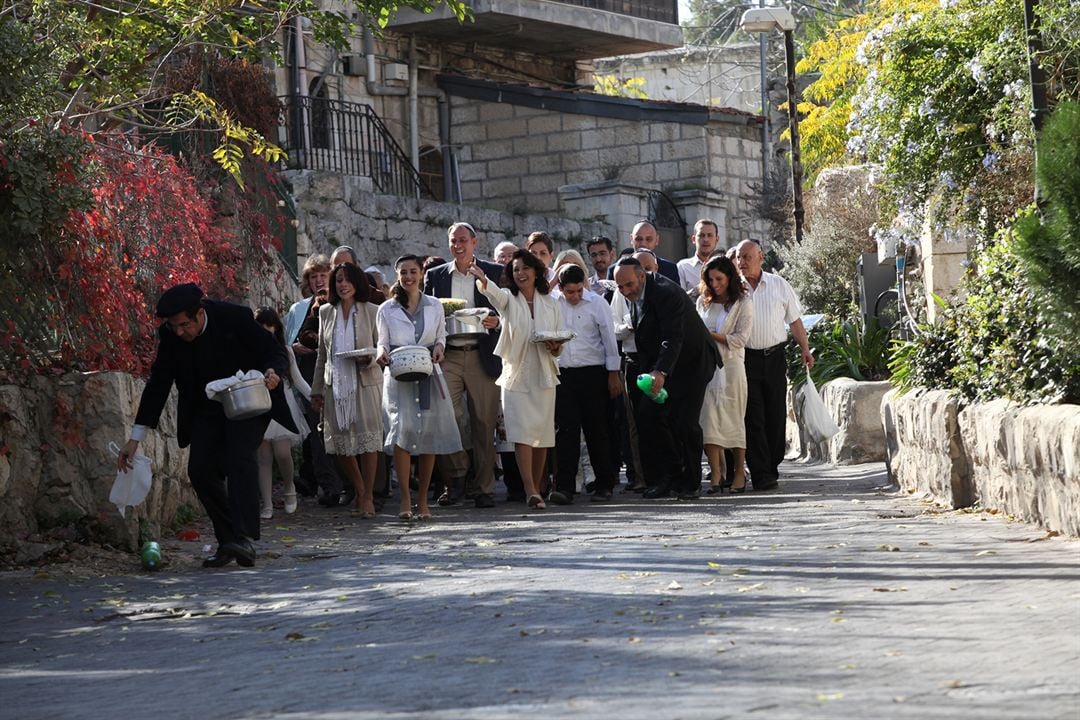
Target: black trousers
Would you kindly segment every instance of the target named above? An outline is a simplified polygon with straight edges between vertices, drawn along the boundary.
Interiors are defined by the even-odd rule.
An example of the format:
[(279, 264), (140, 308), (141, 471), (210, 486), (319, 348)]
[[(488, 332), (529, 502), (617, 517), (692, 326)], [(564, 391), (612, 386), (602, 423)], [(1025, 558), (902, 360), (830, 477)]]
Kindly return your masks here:
[(525, 496), (523, 483), (516, 460), (516, 456), (514, 452), (503, 452), (499, 454), (501, 459), (503, 475), (503, 479), (507, 492), (508, 498), (524, 500)]
[(229, 421), (220, 409), (200, 414), (193, 423), (188, 466), (188, 474), (194, 490), (212, 522), (218, 543), (235, 542), (246, 539), (257, 540), (260, 536), (259, 495), (256, 453), (271, 419), (269, 414), (238, 421)]
[(640, 451), (648, 486), (681, 493), (698, 492), (701, 482), (701, 460), (703, 449), (703, 435), (700, 424), (700, 419), (708, 378), (703, 377), (696, 380), (691, 380), (677, 392), (671, 394), (666, 403), (658, 404), (643, 394), (637, 405), (638, 430), (641, 445)]
[(612, 492), (616, 482), (616, 472), (611, 463), (610, 438), (611, 416), (609, 412), (608, 372), (604, 366), (561, 368), (557, 389), (555, 415), (556, 433), (556, 489), (571, 496), (575, 493), (576, 476), (580, 461), (580, 438), (583, 431), (589, 456), (596, 478), (596, 491)]
[(745, 349), (745, 364), (748, 388), (747, 406), (745, 420), (747, 447), (747, 462), (753, 486), (759, 489), (775, 486), (779, 476), (779, 466), (784, 457), (786, 441), (787, 393), (786, 359), (782, 344), (766, 350)]
[(322, 490), (325, 495), (332, 496), (337, 496), (343, 488), (343, 484), (337, 472), (334, 459), (326, 453), (324, 438), (319, 426), (322, 421), (321, 414), (313, 411), (306, 400), (301, 399), (305, 413), (305, 417), (311, 430), (303, 442), (303, 456), (304, 462), (301, 466), (300, 475), (309, 485), (316, 486)]

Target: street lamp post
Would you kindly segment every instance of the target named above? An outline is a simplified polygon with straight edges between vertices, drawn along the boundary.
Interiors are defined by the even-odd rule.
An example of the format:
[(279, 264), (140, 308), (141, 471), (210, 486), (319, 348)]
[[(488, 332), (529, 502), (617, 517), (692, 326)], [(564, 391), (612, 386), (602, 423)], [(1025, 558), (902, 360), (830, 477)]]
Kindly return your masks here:
[(783, 32), (785, 41), (785, 53), (787, 76), (788, 116), (791, 145), (791, 170), (793, 201), (794, 237), (796, 244), (802, 244), (804, 212), (802, 197), (802, 173), (800, 141), (797, 110), (799, 95), (795, 80), (795, 54), (793, 34), (795, 27), (794, 17), (787, 9), (778, 7), (762, 7), (750, 9), (744, 12), (740, 21), (740, 28), (747, 32), (767, 33), (779, 30)]

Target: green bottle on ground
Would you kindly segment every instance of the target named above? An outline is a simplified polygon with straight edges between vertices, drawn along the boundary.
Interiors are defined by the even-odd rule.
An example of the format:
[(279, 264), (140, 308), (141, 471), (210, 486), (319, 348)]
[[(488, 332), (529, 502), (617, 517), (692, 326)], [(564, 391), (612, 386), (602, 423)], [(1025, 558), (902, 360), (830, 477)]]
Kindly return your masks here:
[(639, 389), (648, 397), (656, 403), (661, 404), (665, 403), (668, 398), (668, 393), (666, 388), (662, 388), (654, 397), (652, 394), (653, 379), (651, 375), (642, 373), (637, 377), (636, 382)]
[(141, 564), (144, 569), (153, 571), (159, 568), (162, 563), (162, 555), (160, 545), (155, 541), (149, 541), (143, 544), (141, 551)]

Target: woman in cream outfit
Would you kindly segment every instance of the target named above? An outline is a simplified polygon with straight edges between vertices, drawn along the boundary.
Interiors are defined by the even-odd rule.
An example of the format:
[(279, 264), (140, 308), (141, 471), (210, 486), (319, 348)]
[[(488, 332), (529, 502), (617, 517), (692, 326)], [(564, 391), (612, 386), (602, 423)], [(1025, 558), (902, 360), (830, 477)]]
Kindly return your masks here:
[(514, 443), (516, 458), (529, 506), (538, 509), (546, 507), (536, 484), (543, 471), (548, 449), (555, 444), (554, 415), (558, 368), (556, 360), (563, 343), (549, 342), (539, 344), (532, 341), (534, 333), (563, 329), (558, 302), (550, 294), (544, 264), (526, 250), (517, 250), (512, 257), (505, 288), (492, 287), (481, 269), (475, 265), (470, 270), (477, 278), (477, 287), (500, 313), (503, 329), (494, 351), (502, 360), (502, 372), (495, 384), (500, 386), (508, 441)]
[[(428, 503), (428, 491), (436, 456), (459, 452), (462, 448), (453, 406), (440, 373), (419, 381), (398, 381), (388, 370), (385, 374), (383, 400), (390, 427), (386, 442), (387, 450), (392, 449), (394, 466), (400, 494), (400, 519), (413, 520), (410, 492), (411, 456), (419, 455), (418, 478), (418, 520), (431, 519)], [(379, 307), (377, 315), (379, 362), (387, 365), (391, 352), (401, 346), (422, 345), (430, 351), (434, 367), (443, 361), (446, 338), (444, 309), (439, 299), (421, 293), (422, 275), (420, 260), (416, 255), (404, 255), (395, 262), (397, 279), (391, 290), (391, 297)]]
[(382, 398), (382, 372), (372, 356), (356, 359), (339, 357), (340, 352), (376, 347), (378, 341), (376, 317), (377, 307), (368, 302), (370, 287), (362, 271), (353, 264), (345, 263), (334, 268), (329, 283), (329, 302), (320, 308), (318, 355), (311, 391), (311, 403), (314, 410), (321, 413), (323, 434), (327, 453), (335, 456), (339, 469), (351, 482), (356, 491), (354, 514), (366, 518), (375, 517), (373, 490), (377, 464), (377, 453), (383, 448)]
[(753, 307), (740, 277), (732, 261), (723, 255), (710, 259), (702, 269), (697, 306), (699, 314), (716, 343), (723, 360), (723, 367), (719, 368), (707, 388), (700, 421), (703, 432), (704, 447), (712, 473), (709, 493), (716, 493), (724, 476), (723, 453), (724, 448), (732, 449), (735, 465), (731, 493), (742, 493), (745, 488), (745, 417), (747, 398), (747, 383), (744, 361), (744, 349), (753, 321)]

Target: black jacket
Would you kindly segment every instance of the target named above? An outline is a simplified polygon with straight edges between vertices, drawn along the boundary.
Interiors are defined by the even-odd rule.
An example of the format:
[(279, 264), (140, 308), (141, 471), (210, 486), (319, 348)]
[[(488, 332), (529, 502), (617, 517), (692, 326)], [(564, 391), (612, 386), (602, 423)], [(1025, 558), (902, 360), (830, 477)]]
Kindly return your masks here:
[[(424, 293), (439, 298), (449, 298), (454, 297), (452, 293), (452, 274), (455, 264), (451, 261), (443, 265), (432, 268), (426, 273), (424, 284)], [(479, 349), (482, 364), (487, 374), (494, 379), (501, 374), (501, 359), (493, 353), (499, 337), (498, 329), (491, 331), (479, 341)], [(493, 263), (477, 259), (476, 263), (494, 286), (499, 286), (502, 277), (503, 266)], [(473, 282), (473, 302), (476, 307), (486, 307), (492, 310), (492, 314), (497, 314), (487, 297), (477, 289)]]
[(643, 308), (634, 331), (637, 363), (645, 373), (658, 369), (667, 375), (665, 386), (671, 395), (689, 394), (703, 390), (717, 368), (723, 364), (715, 343), (696, 311), (694, 304), (680, 286), (657, 274), (646, 273)]
[[(190, 443), (191, 426), (199, 412), (220, 404), (205, 397), (206, 382), (234, 375), (239, 371), (274, 369), (281, 379), (288, 378), (288, 361), (286, 352), (273, 336), (256, 322), (250, 308), (226, 302), (204, 300), (202, 306), (208, 316), (205, 332), (191, 343), (183, 341), (164, 322), (158, 329), (159, 344), (149, 379), (143, 391), (135, 421), (139, 425), (155, 428), (174, 384), (178, 393), (177, 432), (179, 447), (185, 447)], [(283, 382), (271, 394), (272, 404), (271, 417), (289, 430), (297, 432), (285, 399)]]

